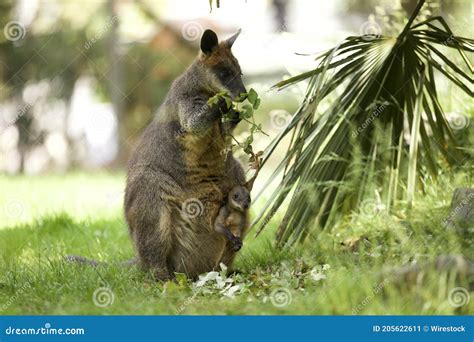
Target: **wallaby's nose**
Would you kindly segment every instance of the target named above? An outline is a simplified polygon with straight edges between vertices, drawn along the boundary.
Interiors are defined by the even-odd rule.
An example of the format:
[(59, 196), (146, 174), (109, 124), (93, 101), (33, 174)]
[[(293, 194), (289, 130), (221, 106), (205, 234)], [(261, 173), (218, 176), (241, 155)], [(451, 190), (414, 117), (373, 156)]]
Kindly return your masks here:
[(238, 95), (239, 95), (243, 93), (247, 94), (247, 91), (244, 84), (243, 83), (242, 79), (239, 79), (238, 86)]
[(242, 87), (240, 91), (240, 94), (245, 93), (247, 93), (247, 91), (244, 85), (242, 83)]

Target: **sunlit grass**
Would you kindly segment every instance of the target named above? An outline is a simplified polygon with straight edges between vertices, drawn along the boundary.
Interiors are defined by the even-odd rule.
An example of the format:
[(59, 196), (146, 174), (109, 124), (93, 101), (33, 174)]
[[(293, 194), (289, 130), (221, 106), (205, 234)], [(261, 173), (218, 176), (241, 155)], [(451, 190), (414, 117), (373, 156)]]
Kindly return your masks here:
[(0, 175), (0, 229), (20, 223), (31, 223), (36, 218), (60, 212), (67, 212), (76, 219), (94, 219), (100, 212), (100, 218), (114, 218), (120, 213), (126, 177), (122, 174), (112, 174), (103, 172), (94, 174), (75, 173), (66, 175), (49, 175), (38, 177), (28, 177)]
[[(391, 270), (414, 261), (426, 262), (445, 254), (463, 254), (472, 259), (472, 236), (460, 237), (456, 232), (447, 230), (441, 223), (448, 213), (451, 190), (456, 185), (465, 185), (465, 178), (444, 180), (439, 184), (430, 184), (428, 193), (418, 198), (417, 206), (410, 212), (396, 211), (396, 216), (362, 211), (307, 239), (304, 244), (283, 250), (275, 250), (273, 242), (277, 222), (273, 223), (257, 239), (250, 233), (236, 261), (236, 268), (241, 272), (233, 276), (234, 284), (242, 285), (243, 289), (232, 298), (225, 297), (212, 286), (193, 295), (191, 282), (180, 276), (175, 283), (155, 283), (148, 275), (136, 269), (117, 266), (117, 262), (133, 258), (133, 251), (121, 209), (121, 200), (111, 203), (107, 202), (107, 193), (123, 189), (123, 175), (101, 175), (73, 174), (64, 176), (2, 178), (0, 182), (10, 190), (0, 195), (0, 203), (5, 203), (15, 194), (33, 210), (26, 217), (13, 221), (2, 212), (2, 229), (0, 233), (0, 314), (177, 314), (178, 307), (181, 314), (466, 314), (474, 312), (473, 300), (458, 309), (448, 302), (449, 291), (458, 285), (469, 289), (472, 279), (458, 279), (449, 272), (439, 272), (428, 265), (420, 281), (411, 282), (400, 278)], [(77, 254), (108, 262), (109, 266), (95, 268), (72, 265), (63, 261), (62, 257), (68, 254)], [(100, 287), (110, 288), (114, 296), (113, 304), (105, 307), (94, 305), (93, 292)], [(292, 298), (281, 307), (272, 302), (272, 293), (281, 289)]]

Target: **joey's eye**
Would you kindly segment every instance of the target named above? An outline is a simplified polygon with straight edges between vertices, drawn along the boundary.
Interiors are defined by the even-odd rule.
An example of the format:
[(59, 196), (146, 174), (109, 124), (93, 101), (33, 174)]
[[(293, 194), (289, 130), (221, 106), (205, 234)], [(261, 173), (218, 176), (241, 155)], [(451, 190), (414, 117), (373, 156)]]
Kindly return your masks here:
[(239, 196), (236, 194), (234, 194), (233, 197), (236, 201), (237, 200)]

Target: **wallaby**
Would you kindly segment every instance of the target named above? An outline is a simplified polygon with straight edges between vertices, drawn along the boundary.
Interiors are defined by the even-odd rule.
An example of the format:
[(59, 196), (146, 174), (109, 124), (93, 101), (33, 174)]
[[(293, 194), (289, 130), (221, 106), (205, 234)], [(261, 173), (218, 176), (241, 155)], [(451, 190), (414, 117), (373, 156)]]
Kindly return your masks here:
[(234, 251), (240, 250), (243, 244), (242, 239), (243, 234), (248, 224), (248, 211), (250, 207), (251, 201), (250, 193), (253, 187), (255, 181), (260, 171), (262, 160), (260, 156), (264, 152), (253, 153), (252, 149), (250, 149), (251, 158), (250, 159), (250, 168), (255, 170), (254, 174), (249, 181), (242, 185), (235, 186), (228, 194), (227, 201), (220, 209), (214, 223), (214, 227), (215, 231), (223, 235), (228, 241)]
[(228, 196), (227, 203), (220, 208), (219, 213), (214, 224), (214, 229), (225, 237), (231, 244), (234, 251), (240, 250), (242, 246), (242, 242), (241, 238), (244, 227), (248, 224), (247, 220), (247, 212), (250, 206), (251, 200), (249, 190), (244, 186), (235, 186), (230, 192)]
[[(174, 277), (174, 272), (184, 273), (193, 278), (201, 273), (213, 270), (222, 262), (230, 268), (235, 254), (231, 245), (219, 233), (214, 231), (214, 221), (227, 193), (234, 187), (245, 182), (243, 168), (230, 151), (230, 133), (240, 120), (237, 112), (231, 113), (231, 120), (223, 124), (222, 115), (228, 110), (224, 100), (211, 107), (207, 103), (209, 98), (222, 91), (226, 91), (234, 98), (246, 92), (242, 79), (242, 73), (238, 62), (231, 52), (231, 48), (240, 32), (219, 44), (216, 33), (206, 29), (200, 43), (201, 51), (196, 59), (181, 76), (174, 81), (171, 88), (152, 123), (145, 130), (143, 136), (129, 162), (125, 195), (125, 215), (138, 256), (139, 262), (145, 269), (151, 270), (157, 279), (166, 280)], [(194, 203), (198, 208), (191, 215), (187, 212), (187, 203)], [(248, 227), (243, 227), (243, 237)]]
[[(222, 114), (228, 112), (225, 100), (221, 99), (217, 104), (211, 107), (207, 104), (209, 98), (222, 91), (227, 91), (233, 99), (246, 91), (242, 79), (242, 73), (238, 62), (230, 50), (240, 32), (220, 43), (213, 30), (206, 30), (201, 38), (199, 55), (183, 74), (174, 81), (169, 92), (153, 120), (146, 129), (129, 162), (124, 204), (125, 215), (131, 237), (136, 249), (138, 262), (143, 268), (152, 272), (156, 279), (165, 280), (173, 278), (175, 272), (184, 273), (193, 278), (204, 272), (212, 271), (222, 262), (230, 268), (236, 253), (222, 235), (214, 231), (214, 221), (225, 198), (232, 188), (246, 181), (243, 169), (230, 150), (230, 134), (240, 120), (237, 112), (229, 113), (231, 120), (223, 123)], [(95, 266), (98, 262), (71, 255), (68, 260)], [(190, 202), (197, 206), (197, 213), (189, 214), (186, 205)], [(242, 228), (242, 239), (248, 226)]]

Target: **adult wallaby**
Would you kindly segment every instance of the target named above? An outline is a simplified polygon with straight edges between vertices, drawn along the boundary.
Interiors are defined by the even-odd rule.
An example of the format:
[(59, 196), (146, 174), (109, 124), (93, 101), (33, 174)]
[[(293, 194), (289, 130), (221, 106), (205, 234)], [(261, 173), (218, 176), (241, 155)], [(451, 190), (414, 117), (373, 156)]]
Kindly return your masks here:
[(222, 123), (222, 114), (228, 111), (224, 100), (211, 107), (207, 103), (209, 98), (222, 91), (226, 91), (234, 98), (246, 92), (242, 79), (241, 69), (230, 49), (240, 32), (219, 44), (216, 33), (207, 29), (202, 36), (199, 55), (183, 74), (174, 81), (169, 92), (151, 124), (147, 127), (129, 162), (125, 195), (125, 215), (138, 256), (139, 262), (145, 269), (151, 270), (157, 279), (164, 280), (172, 278), (175, 272), (184, 273), (193, 278), (201, 273), (213, 270), (222, 262), (230, 268), (235, 254), (231, 244), (222, 235), (214, 230), (214, 221), (229, 191), (236, 186), (245, 183), (243, 168), (230, 153), (230, 133), (240, 120), (237, 113), (233, 113), (232, 120)]

